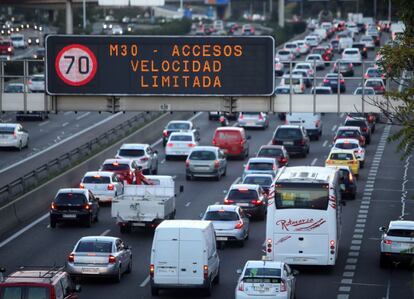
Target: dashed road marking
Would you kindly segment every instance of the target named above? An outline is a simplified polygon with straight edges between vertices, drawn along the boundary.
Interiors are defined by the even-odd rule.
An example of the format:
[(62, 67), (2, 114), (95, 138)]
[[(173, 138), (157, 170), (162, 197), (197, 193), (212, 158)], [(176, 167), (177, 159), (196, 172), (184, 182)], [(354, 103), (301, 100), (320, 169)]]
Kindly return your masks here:
[(184, 205), (187, 207), (189, 207), (191, 204), (191, 202), (188, 202)]
[(105, 236), (112, 230), (108, 229), (106, 230), (102, 233), (99, 235), (104, 236)]
[(338, 125), (334, 125), (332, 128), (333, 133), (336, 129), (338, 127), (336, 126)]
[(85, 113), (75, 118), (77, 120), (79, 120), (88, 116), (89, 114), (90, 116), (90, 112), (85, 112)]
[(316, 163), (318, 159), (319, 158), (314, 158), (311, 163), (311, 166), (314, 166)]
[(237, 177), (233, 183), (231, 184), (233, 185), (238, 183), (241, 179), (241, 177)]
[(353, 277), (355, 273), (356, 272), (350, 271), (345, 272), (343, 273), (343, 277)]
[(41, 123), (38, 124), (39, 127), (41, 127), (48, 124), (49, 123), (51, 122), (48, 120), (46, 121), (45, 121)]
[(140, 284), (140, 287), (144, 287), (148, 284), (150, 280), (150, 276), (147, 276), (144, 281)]
[(323, 148), (324, 146), (325, 148), (328, 143), (328, 140), (325, 140), (323, 144)]
[(70, 124), (68, 123), (70, 122), (66, 122), (62, 124), (62, 127), (64, 127)]

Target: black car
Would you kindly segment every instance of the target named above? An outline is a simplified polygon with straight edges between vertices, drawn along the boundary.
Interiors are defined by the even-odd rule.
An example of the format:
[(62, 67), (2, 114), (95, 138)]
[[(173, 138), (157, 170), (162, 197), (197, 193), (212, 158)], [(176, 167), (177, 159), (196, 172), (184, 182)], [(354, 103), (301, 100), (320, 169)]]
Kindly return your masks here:
[(307, 134), (306, 130), (303, 126), (295, 125), (281, 125), (276, 128), (272, 141), (272, 145), (283, 145), (289, 154), (298, 154), (302, 156), (302, 157), (306, 157), (309, 152), (310, 148), (310, 139)]
[(357, 188), (357, 184), (355, 176), (352, 173), (348, 167), (339, 167), (340, 185), (341, 190), (341, 194), (343, 198), (348, 197), (352, 199), (356, 199)]
[(42, 60), (44, 60), (45, 54), (45, 49), (43, 48), (38, 48), (33, 55), (33, 59)]
[(350, 117), (348, 116), (345, 121), (344, 126), (349, 126), (360, 127), (362, 135), (365, 137), (366, 143), (367, 144), (369, 144), (371, 140), (371, 129), (367, 121), (364, 117)]
[(242, 207), (245, 212), (250, 215), (258, 218), (262, 220), (266, 218), (267, 204), (267, 197), (263, 189), (259, 185), (255, 184), (233, 184), (224, 199), (224, 205), (237, 205)]
[(339, 92), (342, 93), (346, 91), (345, 81), (341, 73), (339, 76), (339, 78), (337, 73), (327, 73), (323, 80), (323, 86), (330, 86), (333, 92), (338, 92), (338, 84), (339, 86)]
[(352, 44), (352, 48), (358, 48), (361, 54), (361, 57), (366, 59), (368, 56), (368, 49), (366, 47), (365, 43), (357, 42), (356, 42)]
[(373, 133), (375, 132), (376, 122), (378, 115), (377, 115), (373, 113), (367, 113), (355, 112), (351, 112), (353, 113), (348, 113), (348, 117), (355, 118), (362, 117), (366, 119), (371, 129), (371, 133)]
[(99, 214), (99, 205), (98, 201), (90, 191), (86, 189), (77, 188), (60, 189), (57, 194), (50, 207), (50, 227), (55, 228), (57, 223), (64, 222), (78, 222), (83, 224), (88, 227), (90, 227), (92, 222), (97, 222)]

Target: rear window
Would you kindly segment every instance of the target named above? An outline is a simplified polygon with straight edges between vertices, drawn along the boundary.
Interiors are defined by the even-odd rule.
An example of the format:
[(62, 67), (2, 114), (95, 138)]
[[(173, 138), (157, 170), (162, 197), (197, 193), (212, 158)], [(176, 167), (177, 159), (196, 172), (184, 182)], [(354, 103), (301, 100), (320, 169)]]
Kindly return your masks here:
[(74, 204), (78, 205), (82, 204), (86, 202), (86, 198), (84, 194), (82, 193), (59, 193), (55, 199), (55, 201), (53, 202), (60, 204)]
[(88, 176), (83, 178), (83, 183), (88, 184), (109, 184), (110, 182), (110, 178), (105, 176)]
[(322, 59), (318, 56), (309, 56), (308, 55), (307, 60), (320, 60)]
[(76, 252), (92, 252), (107, 253), (111, 253), (112, 251), (112, 242), (106, 241), (81, 241), (78, 245), (75, 251)]
[(352, 154), (348, 153), (332, 153), (329, 159), (334, 160), (338, 160), (349, 161), (354, 160), (354, 158)]
[(262, 276), (279, 277), (281, 276), (281, 270), (278, 268), (247, 268), (244, 274), (244, 279), (249, 278), (253, 278), (259, 276), (264, 277)]
[(243, 183), (246, 184), (254, 184), (262, 186), (270, 186), (272, 182), (272, 179), (267, 177), (256, 177), (248, 176), (244, 179)]
[(194, 151), (190, 154), (189, 159), (192, 160), (215, 160), (216, 158), (216, 156), (214, 152), (210, 151)]
[(277, 148), (263, 148), (265, 149), (261, 149), (258, 154), (258, 157), (271, 157), (271, 158), (283, 156), (283, 152), (281, 149)]
[[(291, 208), (296, 209), (309, 209), (326, 210), (328, 205), (328, 191), (327, 187), (322, 186), (296, 187), (282, 187), (278, 186), (275, 191), (275, 197), (276, 209), (287, 209)], [(296, 185), (295, 183), (290, 185)]]
[(0, 127), (0, 134), (13, 134), (15, 129), (14, 127)]
[(257, 170), (262, 171), (273, 170), (273, 164), (264, 162), (250, 162), (248, 166), (249, 168), (247, 169), (252, 170)]
[(355, 149), (359, 147), (358, 144), (354, 143), (346, 143), (340, 142), (342, 143), (338, 143), (334, 146), (337, 148), (342, 149)]
[(227, 141), (240, 141), (241, 137), (239, 132), (225, 131), (220, 131), (216, 133), (216, 138), (220, 140)]
[(311, 67), (307, 65), (299, 65), (295, 67), (297, 68), (295, 69), (305, 69), (303, 70), (311, 69)]
[(44, 77), (39, 76), (35, 76), (30, 79), (34, 82), (43, 82), (45, 81)]
[(288, 94), (290, 93), (290, 89), (288, 88), (277, 88), (275, 91), (276, 94)]
[(167, 129), (172, 130), (189, 130), (190, 128), (190, 124), (186, 123), (170, 123), (167, 128)]
[(118, 154), (121, 156), (126, 157), (140, 157), (144, 155), (145, 155), (145, 151), (142, 149), (120, 149)]
[(265, 284), (264, 283), (278, 284), (281, 282), (281, 278), (265, 277), (244, 277), (242, 282), (249, 283)]
[(331, 91), (327, 89), (315, 89), (314, 88), (313, 93), (318, 94), (331, 94)]
[(381, 75), (378, 69), (371, 69), (366, 72), (371, 76), (376, 76), (380, 77)]
[(109, 163), (111, 164), (104, 164), (102, 168), (102, 170), (109, 171), (119, 171), (130, 170), (129, 165), (127, 164)]
[(256, 190), (244, 189), (232, 189), (229, 193), (228, 198), (234, 200), (244, 200), (244, 199), (248, 200), (253, 199), (257, 199), (258, 197), (257, 191)]
[(4, 46), (5, 47), (11, 46), (11, 42), (5, 41), (0, 41), (0, 46)]
[(239, 220), (239, 217), (237, 213), (232, 211), (227, 211), (224, 210), (220, 211), (211, 211), (207, 212), (204, 218), (205, 220), (216, 221), (235, 221)]
[(192, 140), (192, 136), (184, 135), (175, 135), (170, 137), (170, 141), (187, 141), (191, 142)]
[(300, 83), (300, 79), (296, 78), (291, 78), (293, 79), (288, 78), (284, 78), (284, 81), (285, 85), (291, 85), (289, 84), (295, 85), (299, 85)]
[(288, 55), (291, 53), (288, 51), (279, 51), (278, 54), (281, 55)]
[(360, 120), (348, 120), (345, 122), (346, 126), (352, 126), (361, 127), (365, 127), (367, 126), (365, 122), (366, 121)]
[(322, 54), (326, 51), (323, 49), (313, 49), (313, 51), (311, 52), (319, 54)]
[(362, 88), (358, 88), (356, 91), (356, 94), (359, 95), (364, 94), (362, 93), (367, 94), (375, 94), (375, 91), (371, 89), (365, 89), (363, 90)]
[(366, 82), (366, 86), (370, 87), (381, 86), (383, 85), (381, 81), (377, 80), (371, 80), (373, 81), (368, 81)]
[(347, 50), (343, 52), (345, 53), (343, 54), (350, 54), (355, 55), (353, 54), (358, 54), (358, 51), (356, 50)]
[(340, 130), (337, 135), (337, 136), (342, 137), (357, 137), (359, 136), (359, 132), (355, 130)]
[(285, 48), (297, 48), (297, 45), (293, 44), (287, 44), (286, 43)]
[[(20, 299), (24, 298), (31, 299), (45, 299), (50, 298), (49, 291), (49, 289), (45, 287), (19, 286), (8, 286), (10, 287), (5, 287), (2, 289), (0, 298), (5, 299)], [(25, 292), (27, 292), (27, 296), (23, 296)]]
[(283, 129), (278, 129), (275, 136), (276, 138), (287, 139), (298, 139), (302, 138), (302, 135), (300, 129), (288, 128), (281, 128)]
[(388, 236), (401, 237), (410, 238), (414, 238), (414, 230), (404, 229), (389, 229), (387, 233)]

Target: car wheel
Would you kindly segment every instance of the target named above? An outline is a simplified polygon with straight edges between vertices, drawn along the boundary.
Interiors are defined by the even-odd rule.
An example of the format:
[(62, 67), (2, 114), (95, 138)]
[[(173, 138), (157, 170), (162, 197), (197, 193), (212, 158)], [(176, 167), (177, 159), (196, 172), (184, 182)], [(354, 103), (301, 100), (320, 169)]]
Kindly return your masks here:
[(213, 281), (216, 285), (220, 283), (220, 268), (218, 268), (218, 271), (216, 276)]
[(159, 288), (155, 287), (152, 286), (151, 289), (151, 295), (154, 296), (159, 296)]
[(186, 175), (186, 180), (188, 181), (192, 181), (193, 179), (192, 175)]
[(22, 149), (22, 141), (19, 142), (18, 150), (21, 151)]
[(238, 240), (238, 244), (240, 248), (243, 248), (244, 246), (244, 240), (240, 240), (239, 242)]
[(153, 175), (157, 175), (158, 173), (158, 164), (156, 167), (152, 172)]
[(208, 284), (204, 291), (205, 292), (205, 296), (210, 297), (212, 293), (212, 283), (210, 279), (209, 278)]
[(121, 264), (120, 264), (117, 272), (115, 276), (114, 277), (114, 281), (117, 283), (119, 283), (121, 280), (122, 275), (121, 270)]
[(371, 143), (371, 138), (369, 138), (371, 137), (367, 138), (366, 143), (369, 144)]
[(52, 220), (50, 220), (50, 226), (51, 228), (55, 228), (56, 226), (56, 221)]
[(387, 268), (389, 263), (388, 264), (388, 260), (386, 256), (381, 253), (380, 256), (380, 267), (383, 268)]
[(92, 215), (89, 215), (87, 219), (86, 218), (84, 225), (85, 223), (85, 226), (89, 228), (90, 226), (91, 228), (92, 219)]
[(221, 176), (219, 172), (215, 178), (214, 177), (215, 181), (220, 181)]
[(25, 148), (28, 148), (29, 146), (29, 138), (27, 138), (25, 146)]
[(360, 161), (360, 168), (364, 168), (364, 164), (366, 164), (364, 162), (366, 161)]
[(227, 168), (226, 166), (224, 169), (223, 176), (226, 176)]
[(131, 227), (128, 225), (121, 225), (120, 228), (121, 235), (122, 234), (130, 233), (131, 231)]
[(99, 215), (97, 212), (94, 218), (94, 222), (99, 222)]
[(351, 199), (354, 200), (356, 199), (356, 192), (351, 194)]
[(132, 256), (130, 259), (130, 263), (129, 261), (128, 266), (125, 273), (131, 273), (132, 271)]

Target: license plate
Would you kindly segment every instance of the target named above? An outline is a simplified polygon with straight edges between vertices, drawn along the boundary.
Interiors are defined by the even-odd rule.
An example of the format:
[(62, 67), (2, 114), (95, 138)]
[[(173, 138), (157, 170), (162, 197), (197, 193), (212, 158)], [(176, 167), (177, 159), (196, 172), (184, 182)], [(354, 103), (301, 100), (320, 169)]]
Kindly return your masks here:
[(76, 218), (76, 215), (74, 214), (63, 214), (62, 217), (65, 218)]
[(293, 258), (294, 262), (305, 262), (309, 259), (305, 258), (294, 258), (294, 260)]
[(99, 274), (99, 269), (97, 268), (82, 268), (82, 270), (81, 270), (83, 274)]
[(174, 274), (176, 273), (176, 269), (174, 268), (158, 268), (157, 271), (158, 273), (169, 274)]
[(244, 207), (249, 206), (249, 203), (238, 203), (235, 205)]
[(294, 144), (293, 141), (284, 141), (283, 144), (286, 145), (293, 145)]
[(332, 80), (331, 83), (334, 84), (338, 84), (338, 81), (336, 80)]
[(247, 125), (249, 126), (253, 126), (256, 124), (253, 122), (247, 122)]
[(229, 239), (226, 237), (216, 237), (216, 240), (219, 241), (226, 241)]
[(145, 223), (134, 223), (133, 226), (144, 227), (145, 227)]

